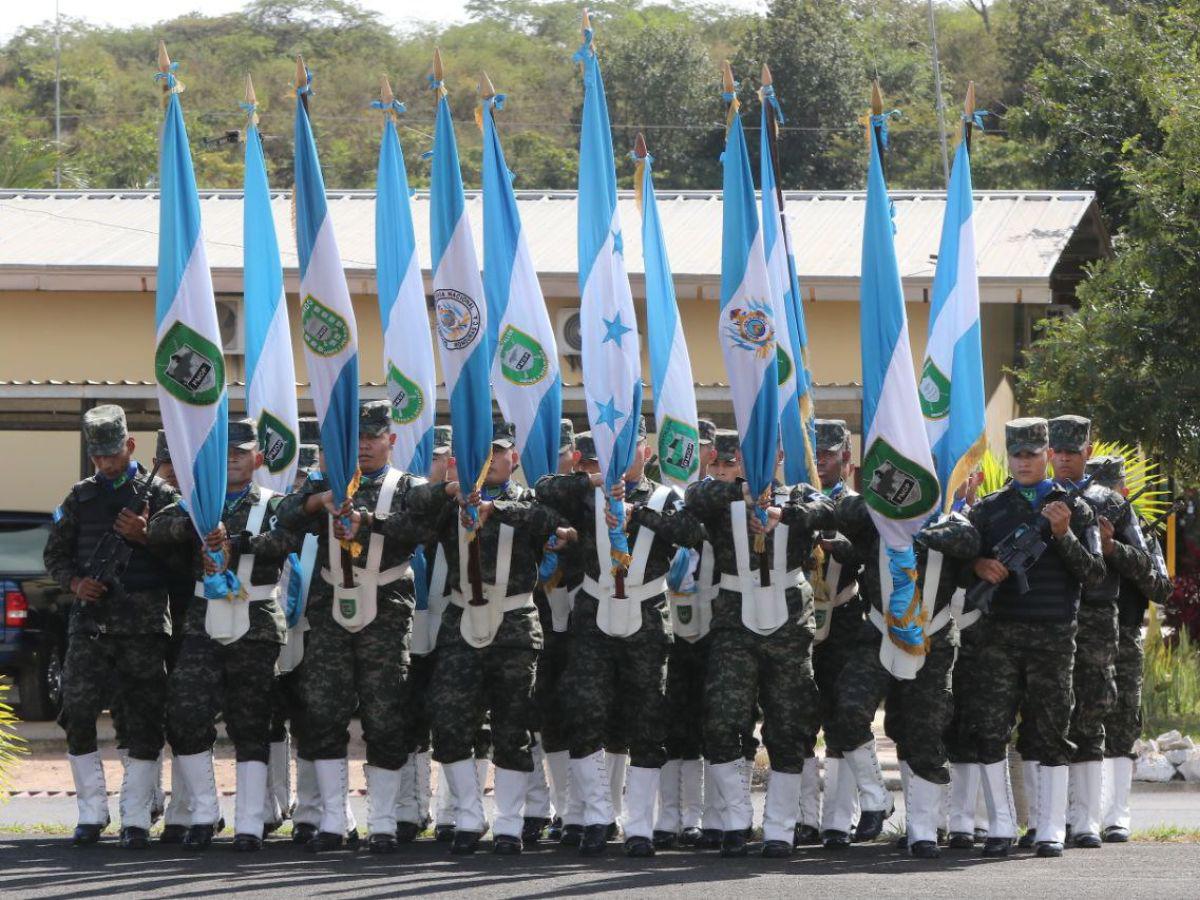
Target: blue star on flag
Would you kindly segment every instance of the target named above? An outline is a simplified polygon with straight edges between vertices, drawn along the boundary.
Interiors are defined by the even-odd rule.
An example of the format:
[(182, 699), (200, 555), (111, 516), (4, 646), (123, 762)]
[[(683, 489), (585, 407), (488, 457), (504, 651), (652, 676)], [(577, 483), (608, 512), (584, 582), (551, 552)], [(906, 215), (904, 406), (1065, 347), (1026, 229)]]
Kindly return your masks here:
[(616, 431), (616, 423), (625, 417), (625, 413), (623, 413), (616, 408), (614, 396), (610, 396), (609, 401), (597, 404), (599, 412), (597, 422), (608, 426), (611, 430)]
[(624, 334), (630, 332), (632, 329), (623, 325), (620, 312), (611, 320), (601, 318), (606, 328), (606, 333), (602, 341), (604, 343), (612, 341), (619, 346), (621, 345), (621, 339)]

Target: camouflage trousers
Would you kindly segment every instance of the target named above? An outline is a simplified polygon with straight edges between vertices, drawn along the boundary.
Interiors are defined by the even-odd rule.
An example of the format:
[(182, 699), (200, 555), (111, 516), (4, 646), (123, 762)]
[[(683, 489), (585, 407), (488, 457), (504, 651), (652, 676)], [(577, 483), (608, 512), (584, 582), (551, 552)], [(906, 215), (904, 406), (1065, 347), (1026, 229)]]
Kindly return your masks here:
[[(812, 649), (814, 677), (819, 699), (819, 725), (827, 730), (832, 726), (838, 706), (838, 698), (837, 685), (841, 672), (852, 657), (855, 642), (847, 639), (846, 634), (832, 634)], [(826, 753), (827, 757), (840, 758), (843, 753), (827, 745)], [(817, 735), (814, 731), (812, 738), (815, 747)]]
[(539, 657), (535, 688), (536, 730), (540, 732), (543, 750), (548, 753), (569, 750), (570, 741), (561, 689), (562, 679), (567, 667), (569, 640), (568, 633), (554, 633), (547, 616), (543, 620), (543, 648)]
[(275, 675), (272, 682), (271, 699), (271, 709), (270, 742), (275, 743), (284, 741), (290, 733), (298, 747), (303, 733), (303, 719), (305, 710), (303, 696), (303, 661), (298, 667), (287, 673)]
[(303, 670), (302, 691), (306, 708), (305, 725), (298, 755), (311, 760), (346, 758), (351, 718), (357, 709), (366, 746), (366, 764), (395, 771), (406, 763), (404, 710), (407, 685), (407, 646), (412, 613), (408, 604), (380, 601), (376, 618), (359, 632), (351, 633), (335, 622), (328, 606), (310, 611)]
[(167, 714), (167, 736), (174, 754), (188, 756), (209, 751), (216, 741), (216, 715), (221, 711), (238, 762), (268, 762), (272, 711), (272, 693), (275, 664), (280, 648), (278, 643), (242, 639), (224, 646), (206, 635), (185, 635), (177, 663), (170, 678)]
[(570, 619), (567, 667), (558, 688), (573, 759), (584, 758), (603, 748), (616, 752), (628, 749), (632, 766), (658, 768), (666, 761), (666, 663), (671, 640), (664, 597), (642, 602), (643, 625), (629, 638), (614, 638), (599, 630), (596, 619), (597, 600), (580, 590)]
[(408, 674), (408, 684), (405, 694), (404, 716), (406, 728), (405, 748), (408, 753), (426, 752), (431, 748), (432, 722), (432, 703), (430, 692), (437, 653), (431, 653), (411, 656)]
[(1080, 606), (1073, 677), (1074, 704), (1068, 738), (1077, 747), (1070, 762), (1100, 761), (1105, 755), (1105, 722), (1117, 698), (1116, 669), (1118, 634), (1116, 604), (1104, 607)]
[(758, 702), (763, 717), (762, 736), (773, 771), (794, 774), (801, 773), (805, 759), (813, 755), (814, 738), (819, 724), (818, 697), (812, 669), (813, 620), (811, 615), (790, 615), (784, 625), (766, 637), (740, 626), (715, 628), (711, 633), (705, 692), (704, 746), (707, 759), (717, 765), (745, 756), (747, 735), (753, 735)]
[(455, 629), (451, 639), (439, 638), (429, 692), (432, 721), (433, 759), (445, 765), (478, 755), (478, 740), (485, 719), (489, 719), (493, 762), (499, 768), (528, 772), (533, 772), (531, 727), (534, 720), (533, 688), (536, 675), (538, 650), (494, 644), (481, 648), (470, 646)]
[(706, 636), (694, 642), (676, 637), (669, 652), (667, 665), (666, 704), (668, 715), (666, 742), (667, 759), (696, 760), (703, 755), (704, 699), (707, 667), (711, 638)]
[(167, 695), (167, 677), (164, 662), (168, 639), (166, 634), (122, 635), (72, 633), (69, 638), (63, 674), (63, 699), (58, 722), (66, 732), (68, 751), (71, 755), (83, 755), (97, 751), (96, 722), (105, 705), (111, 684), (111, 704), (119, 719), (121, 743), (133, 759), (156, 760), (164, 744), (164, 714)]
[(1105, 720), (1105, 757), (1134, 757), (1133, 746), (1142, 733), (1141, 699), (1144, 659), (1144, 652), (1141, 625), (1120, 625), (1116, 659), (1116, 699)]
[(952, 674), (952, 697), (951, 712), (943, 737), (949, 763), (979, 763), (977, 743), (971, 729), (972, 706), (978, 702), (978, 690), (977, 681), (979, 673), (977, 660), (982, 631), (981, 625), (979, 620), (959, 632), (959, 648)]
[(975, 701), (968, 708), (968, 726), (976, 738), (980, 763), (987, 764), (1004, 760), (1019, 710), (1021, 715), (1021, 738), (1017, 746), (1023, 759), (1040, 762), (1049, 767), (1069, 764), (1074, 748), (1067, 736), (1073, 700), (1072, 680), (1076, 623), (1022, 622), (984, 618), (973, 627), (982, 629), (975, 664), (978, 675)]

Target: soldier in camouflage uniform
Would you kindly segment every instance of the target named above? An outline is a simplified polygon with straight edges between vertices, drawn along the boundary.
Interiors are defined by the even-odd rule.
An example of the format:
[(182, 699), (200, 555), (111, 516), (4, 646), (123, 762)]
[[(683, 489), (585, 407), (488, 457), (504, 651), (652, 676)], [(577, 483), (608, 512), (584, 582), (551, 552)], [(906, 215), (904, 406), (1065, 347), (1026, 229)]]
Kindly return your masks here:
[[(1103, 541), (1106, 574), (1099, 586), (1084, 589), (1079, 610), (1073, 680), (1074, 704), (1068, 738), (1075, 747), (1070, 761), (1068, 823), (1074, 846), (1082, 848), (1100, 848), (1102, 779), (1105, 742), (1104, 721), (1116, 698), (1115, 668), (1118, 636), (1118, 597), (1122, 578), (1143, 578), (1154, 569), (1153, 558), (1146, 547), (1131, 506), (1123, 496), (1098, 483), (1087, 483), (1081, 495), (1095, 513)], [(1084, 481), (1086, 462), (1091, 453), (1090, 421), (1082, 416), (1066, 415), (1049, 420), (1049, 442), (1056, 481), (1069, 488)]]
[[(450, 784), (457, 804), (452, 854), (473, 854), (486, 827), (474, 757), (474, 743), (486, 716), (490, 714), (495, 770), (494, 782), (497, 817), (493, 827), (495, 853), (506, 855), (521, 853), (525, 794), (533, 767), (531, 727), (534, 723), (533, 687), (542, 634), (532, 593), (545, 544), (552, 536), (565, 543), (574, 536), (554, 511), (534, 501), (533, 492), (509, 480), (518, 462), (512, 424), (498, 420), (493, 426), (492, 459), (479, 495), (469, 498), (479, 519), (473, 540), (479, 541), (480, 584), (469, 583), (468, 545), (472, 534), (464, 522), (466, 516), (442, 484), (424, 485), (411, 492), (409, 515), (436, 534), (447, 564), (447, 586), (452, 600), (443, 613), (430, 691), (433, 725), (433, 752)], [(392, 517), (381, 523), (385, 534), (396, 518)]]
[[(146, 848), (163, 735), (163, 716), (167, 687), (164, 659), (171, 629), (167, 592), (168, 582), (164, 567), (146, 547), (147, 518), (176, 501), (178, 494), (164, 482), (150, 477), (132, 458), (136, 443), (128, 433), (124, 411), (117, 405), (102, 405), (86, 412), (83, 421), (84, 438), (96, 474), (76, 484), (56, 510), (43, 556), (47, 572), (62, 589), (74, 595), (63, 678), (63, 699), (59, 722), (65, 730), (80, 819), (73, 838), (75, 845), (95, 844), (109, 820), (103, 769), (97, 746), (96, 721), (105, 701), (105, 688), (113, 672), (129, 759), (121, 792), (121, 845), (131, 848)], [(89, 568), (92, 553), (111, 530), (132, 547), (129, 564), (116, 580), (100, 581)]]
[[(823, 534), (820, 543), (822, 551), (821, 570), (810, 575), (814, 585), (816, 626), (813, 654), (813, 670), (820, 700), (820, 722), (827, 729), (831, 726), (837, 706), (837, 685), (839, 676), (861, 638), (867, 607), (857, 585), (862, 568), (848, 537), (835, 531)], [(839, 821), (846, 827), (853, 820), (858, 802), (857, 784), (848, 769), (843, 770), (841, 752), (827, 744), (825, 759), (825, 822), (822, 817), (820, 787), (816, 756), (805, 761), (800, 810), (794, 843), (798, 846), (822, 843), (822, 833), (818, 829), (828, 825), (828, 831), (839, 831), (832, 826)], [(847, 483), (851, 458), (850, 431), (845, 421), (817, 419), (815, 423), (817, 468), (822, 492), (836, 503), (844, 496), (857, 495)], [(839, 841), (840, 835), (829, 834), (830, 840)]]
[[(712, 604), (711, 641), (706, 678), (704, 744), (714, 784), (725, 807), (722, 855), (744, 856), (753, 815), (746, 786), (752, 769), (744, 760), (744, 736), (753, 732), (757, 700), (763, 711), (763, 740), (770, 757), (771, 770), (764, 816), (764, 857), (783, 857), (791, 855), (805, 759), (813, 755), (813, 736), (817, 730), (818, 701), (811, 665), (813, 630), (812, 591), (803, 570), (813, 550), (816, 531), (833, 526), (833, 503), (810, 486), (775, 487), (770, 498), (752, 498), (740, 476), (740, 452), (735, 452), (733, 465), (720, 463), (741, 440), (736, 432), (718, 430), (715, 439), (718, 462), (709, 469), (716, 476), (687, 487), (686, 512), (702, 524), (712, 548), (720, 588)], [(762, 526), (754, 511), (754, 505), (765, 506), (768, 525)], [(763, 534), (763, 551), (757, 551), (751, 535)], [(764, 585), (763, 572), (769, 572), (769, 583)]]
[[(1006, 856), (1017, 831), (1009, 785), (1006, 751), (1019, 710), (1023, 710), (1022, 731), (1027, 732), (1032, 754), (1041, 764), (1038, 775), (1037, 853), (1041, 856), (1061, 856), (1064, 841), (1069, 761), (1073, 749), (1067, 735), (1070, 720), (1076, 625), (1081, 590), (1098, 586), (1106, 574), (1094, 512), (1086, 502), (1046, 478), (1048, 460), (1048, 424), (1044, 418), (1022, 418), (1006, 424), (1006, 442), (1012, 479), (1004, 488), (982, 499), (968, 514), (980, 534), (983, 554), (974, 564), (975, 576), (997, 586), (988, 613), (976, 627), (982, 629), (976, 664), (980, 674), (970, 725), (977, 738), (990, 825), (983, 852), (990, 856)], [(1019, 528), (1037, 527), (1049, 546), (1027, 573), (1030, 590), (1023, 592), (1005, 565), (993, 557), (995, 548)]]
[[(254, 419), (231, 420), (228, 427), (227, 489), (219, 534), (206, 542), (206, 554), (184, 505), (174, 504), (151, 518), (148, 533), (151, 549), (170, 554), (187, 547), (195, 588), (187, 613), (183, 646), (171, 679), (167, 715), (167, 733), (174, 755), (174, 766), (187, 783), (193, 805), (191, 826), (182, 844), (189, 850), (204, 850), (210, 845), (220, 813), (211, 753), (216, 739), (215, 718), (220, 710), (236, 751), (237, 781), (234, 850), (261, 850), (266, 806), (272, 690), (276, 661), (286, 628), (278, 599), (280, 572), (289, 554), (299, 550), (301, 537), (274, 525), (274, 514), (282, 497), (252, 482), (254, 473), (263, 463)], [(217, 571), (209, 553), (219, 549), (240, 583), (240, 595), (230, 600), (206, 598), (202, 576)]]
[[(1130, 819), (1129, 800), (1134, 760), (1133, 745), (1142, 733), (1141, 692), (1144, 659), (1142, 629), (1149, 602), (1163, 603), (1172, 592), (1173, 584), (1168, 574), (1156, 535), (1138, 523), (1146, 547), (1154, 564), (1133, 579), (1122, 573), (1118, 601), (1118, 642), (1115, 662), (1116, 698), (1105, 719), (1104, 796), (1108, 802), (1102, 810), (1103, 842), (1124, 842), (1129, 840)], [(1123, 457), (1090, 458), (1086, 470), (1096, 483), (1127, 497)], [(1109, 542), (1116, 539), (1101, 522), (1102, 548), (1109, 557)]]
[[(322, 809), (319, 831), (304, 847), (312, 852), (340, 849), (348, 838), (352, 847), (358, 840), (347, 803), (349, 722), (357, 707), (367, 749), (365, 771), (368, 788), (370, 851), (387, 854), (396, 851), (395, 801), (401, 769), (405, 762), (404, 690), (407, 684), (408, 648), (414, 593), (409, 563), (414, 549), (431, 535), (407, 515), (409, 490), (425, 481), (391, 468), (390, 404), (386, 401), (363, 402), (359, 422), (359, 467), (362, 473), (351, 503), (355, 509), (395, 514), (395, 523), (386, 537), (362, 531), (353, 538), (351, 551), (339, 550), (336, 544), (346, 539), (344, 528), (324, 479), (311, 474), (300, 491), (286, 496), (278, 508), (278, 524), (293, 531), (317, 533), (319, 540), (316, 569), (307, 604), (308, 623), (302, 690), (306, 709), (299, 756), (314, 759)], [(344, 588), (346, 553), (351, 554), (354, 588)]]
[[(586, 807), (580, 853), (592, 856), (604, 852), (609, 826), (615, 819), (603, 747), (613, 704), (618, 697), (625, 711), (631, 763), (627, 781), (629, 814), (624, 824), (626, 853), (631, 856), (653, 856), (653, 818), (661, 767), (665, 761), (665, 668), (670, 641), (665, 594), (665, 577), (677, 545), (697, 545), (703, 535), (697, 522), (678, 514), (683, 502), (677, 491), (647, 480), (643, 470), (650, 453), (642, 417), (634, 461), (621, 484), (611, 489), (613, 496), (625, 500), (626, 527), (632, 559), (627, 572), (624, 597), (616, 598), (609, 547), (609, 530), (617, 521), (607, 512), (601, 473), (545, 476), (536, 486), (538, 499), (558, 511), (577, 530), (585, 576), (571, 612), (567, 669), (560, 684), (561, 696), (571, 698), (566, 717), (571, 741), (571, 779)], [(577, 435), (577, 447), (584, 456), (585, 434)]]

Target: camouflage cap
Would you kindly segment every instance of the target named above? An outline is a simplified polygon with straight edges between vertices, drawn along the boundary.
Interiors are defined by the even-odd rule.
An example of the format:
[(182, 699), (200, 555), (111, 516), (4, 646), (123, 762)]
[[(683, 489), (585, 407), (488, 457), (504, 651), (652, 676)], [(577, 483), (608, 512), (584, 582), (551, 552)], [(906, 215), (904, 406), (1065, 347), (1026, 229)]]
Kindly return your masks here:
[(83, 418), (83, 430), (87, 446), (87, 451), (90, 456), (111, 456), (121, 452), (128, 437), (128, 432), (125, 413), (122, 407), (112, 404), (98, 406), (85, 412)]
[(156, 439), (155, 459), (162, 463), (170, 463), (171, 459), (170, 452), (164, 429), (158, 429)]
[(1089, 441), (1091, 424), (1090, 420), (1084, 417), (1075, 415), (1064, 415), (1048, 420), (1048, 441), (1051, 448), (1062, 451), (1079, 453), (1084, 452)]
[(243, 450), (257, 450), (259, 446), (256, 421), (251, 417), (236, 419), (230, 419), (228, 426), (228, 447)]
[(712, 443), (717, 429), (715, 424), (712, 420), (701, 418), (698, 422), (699, 443), (703, 445)]
[(582, 459), (597, 460), (597, 454), (594, 439), (590, 431), (576, 433), (575, 440), (575, 445), (576, 449), (580, 454)]
[(315, 468), (319, 463), (319, 447), (314, 444), (300, 444), (298, 450), (298, 465), (299, 469), (304, 470)]
[(318, 419), (315, 417), (300, 417), (298, 421), (299, 427), (299, 441), (303, 444), (311, 444), (319, 447), (321, 443), (321, 434)]
[(1119, 455), (1091, 457), (1085, 465), (1085, 474), (1091, 477), (1095, 483), (1105, 487), (1113, 487), (1125, 479), (1125, 458)]
[(815, 423), (816, 441), (815, 451), (836, 451), (841, 450), (849, 443), (850, 433), (847, 423), (843, 420), (817, 419)]
[(383, 400), (371, 400), (360, 403), (360, 412), (359, 427), (360, 433), (375, 437), (385, 434), (390, 431), (391, 414), (391, 405), (389, 401)]
[(573, 449), (575, 444), (575, 434), (573, 422), (569, 419), (563, 418), (560, 423), (560, 441), (559, 452), (561, 453)]
[(433, 431), (433, 451), (434, 455), (447, 454), (451, 452), (452, 436), (452, 427), (449, 425), (435, 425)]
[(1014, 455), (1024, 451), (1040, 452), (1046, 450), (1048, 445), (1048, 423), (1044, 418), (1034, 417), (1014, 419), (1006, 423), (1005, 430), (1006, 447), (1008, 455)]
[(714, 438), (717, 461), (727, 462), (734, 461), (740, 449), (740, 436), (737, 431), (728, 429), (717, 429)]
[(515, 427), (513, 423), (507, 421), (502, 418), (497, 417), (493, 419), (492, 432), (492, 445), (501, 447), (505, 449), (512, 448), (515, 444)]

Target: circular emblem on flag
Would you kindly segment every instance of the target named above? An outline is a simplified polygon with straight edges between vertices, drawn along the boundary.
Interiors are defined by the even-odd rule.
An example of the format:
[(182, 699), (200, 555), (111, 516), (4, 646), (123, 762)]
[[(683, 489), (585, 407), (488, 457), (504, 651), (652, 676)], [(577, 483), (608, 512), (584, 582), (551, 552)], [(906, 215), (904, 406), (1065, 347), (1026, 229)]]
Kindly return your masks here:
[(777, 344), (777, 352), (778, 384), (781, 386), (785, 384), (792, 375), (793, 367), (791, 357), (781, 346)]
[(930, 513), (937, 502), (938, 488), (936, 477), (921, 465), (903, 455), (882, 438), (875, 438), (863, 460), (863, 476), (866, 486), (864, 497), (870, 507), (888, 518), (899, 520), (913, 519)]
[(518, 386), (531, 386), (543, 380), (547, 375), (549, 368), (547, 356), (540, 343), (531, 336), (509, 324), (500, 335), (498, 349), (501, 371), (505, 379)]
[(303, 301), (301, 315), (302, 334), (305, 345), (315, 354), (325, 357), (335, 356), (349, 345), (349, 329), (344, 318), (321, 303), (309, 293)]
[(762, 301), (752, 301), (745, 307), (736, 307), (729, 310), (726, 326), (726, 334), (735, 346), (741, 349), (753, 351), (761, 359), (767, 359), (776, 346), (775, 333), (770, 307)]
[(419, 386), (400, 371), (393, 362), (389, 361), (387, 376), (387, 391), (391, 406), (391, 417), (393, 422), (400, 425), (408, 424), (416, 420), (424, 409), (424, 396)]
[(442, 288), (434, 291), (435, 308), (438, 336), (444, 348), (448, 350), (458, 350), (470, 345), (478, 337), (481, 321), (479, 307), (472, 298), (455, 289)]
[(679, 482), (686, 482), (698, 469), (698, 454), (699, 438), (698, 429), (666, 415), (663, 420), (658, 436), (658, 449), (660, 469), (663, 474)]
[(157, 382), (172, 396), (188, 405), (209, 406), (218, 401), (225, 386), (225, 372), (223, 356), (220, 348), (195, 330), (177, 320), (170, 326), (155, 350), (155, 368)]
[(266, 467), (274, 475), (286, 470), (296, 456), (298, 444), (296, 436), (292, 430), (287, 427), (281, 419), (264, 409), (259, 417), (258, 425), (260, 446), (264, 455)]
[(925, 418), (936, 420), (945, 418), (949, 414), (950, 400), (950, 381), (933, 362), (932, 358), (927, 358), (923, 369), (919, 386), (920, 404)]

